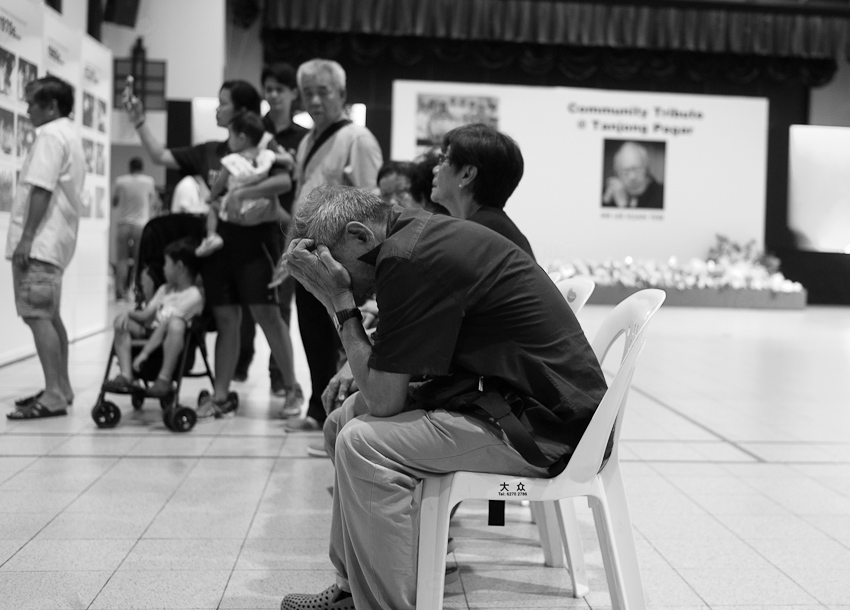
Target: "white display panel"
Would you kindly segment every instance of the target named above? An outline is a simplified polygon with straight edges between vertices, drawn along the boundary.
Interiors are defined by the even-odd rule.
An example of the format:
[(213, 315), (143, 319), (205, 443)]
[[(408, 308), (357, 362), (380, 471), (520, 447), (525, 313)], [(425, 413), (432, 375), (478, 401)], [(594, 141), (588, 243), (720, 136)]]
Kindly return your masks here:
[(788, 223), (797, 238), (797, 247), (803, 250), (850, 253), (850, 128), (800, 125), (790, 126), (789, 150), (789, 192)]
[(35, 0), (19, 0), (0, 4), (0, 18), (6, 25), (0, 29), (0, 126), (0, 258), (0, 315), (4, 321), (0, 346), (0, 364), (35, 352), (31, 332), (16, 316), (12, 286), (12, 269), (5, 257), (10, 211), (15, 194), (18, 174), (27, 151), (34, 141), (35, 133), (27, 114), (27, 107), (24, 96), (24, 87), (28, 82), (44, 75), (42, 56), (43, 6)]
[[(423, 141), (461, 123), (484, 121), (517, 140), (525, 159), (525, 174), (505, 210), (528, 237), (540, 262), (580, 259), (608, 260), (627, 257), (658, 259), (704, 257), (718, 232), (743, 243), (753, 239), (761, 246), (764, 238), (768, 104), (767, 99), (733, 97), (413, 81), (395, 81), (393, 92), (392, 159), (411, 159), (424, 149)], [(663, 208), (611, 208), (601, 205), (607, 177), (613, 173), (613, 156), (625, 142), (638, 143), (647, 153), (650, 172), (663, 187)]]
[[(0, 111), (0, 252), (5, 255), (9, 215), (22, 162), (36, 135), (28, 118), (23, 89), (27, 82), (50, 73), (69, 82), (75, 87), (75, 110), (73, 118), (90, 153), (90, 167), (86, 179), (86, 209), (82, 210), (76, 252), (63, 277), (62, 317), (71, 340), (107, 327), (109, 176), (109, 155), (110, 100), (112, 84), (112, 57), (110, 51), (84, 34), (69, 27), (60, 15), (36, 0), (5, 0), (0, 8)], [(16, 315), (12, 287), (11, 263), (3, 258), (0, 262), (0, 319), (5, 320), (0, 345), (0, 365), (35, 353), (31, 332)], [(86, 97), (102, 102), (85, 105)], [(14, 118), (9, 130), (6, 119), (9, 115)], [(15, 67), (7, 71), (10, 59)]]

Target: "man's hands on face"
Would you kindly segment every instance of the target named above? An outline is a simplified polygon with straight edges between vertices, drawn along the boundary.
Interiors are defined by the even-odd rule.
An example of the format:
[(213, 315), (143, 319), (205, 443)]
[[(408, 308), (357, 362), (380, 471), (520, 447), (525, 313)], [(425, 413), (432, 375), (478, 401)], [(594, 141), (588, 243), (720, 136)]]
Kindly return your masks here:
[(323, 245), (316, 246), (315, 242), (310, 239), (300, 238), (292, 240), (284, 257), (286, 265), (293, 277), (297, 280), (318, 299), (323, 303), (330, 314), (335, 311), (334, 298), (342, 296), (351, 291), (351, 279), (347, 270), (333, 258), (328, 248)]

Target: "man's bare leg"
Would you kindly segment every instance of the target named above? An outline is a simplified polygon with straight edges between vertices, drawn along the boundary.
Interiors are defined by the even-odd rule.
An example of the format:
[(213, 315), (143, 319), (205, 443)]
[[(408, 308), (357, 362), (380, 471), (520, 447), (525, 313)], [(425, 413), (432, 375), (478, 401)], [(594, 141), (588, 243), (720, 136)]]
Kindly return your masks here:
[(52, 320), (47, 318), (24, 318), (24, 322), (29, 326), (32, 331), (37, 352), (42, 368), (45, 380), (45, 390), (39, 401), (46, 409), (53, 411), (67, 408), (68, 404), (67, 399), (61, 385), (63, 370), (62, 343)]

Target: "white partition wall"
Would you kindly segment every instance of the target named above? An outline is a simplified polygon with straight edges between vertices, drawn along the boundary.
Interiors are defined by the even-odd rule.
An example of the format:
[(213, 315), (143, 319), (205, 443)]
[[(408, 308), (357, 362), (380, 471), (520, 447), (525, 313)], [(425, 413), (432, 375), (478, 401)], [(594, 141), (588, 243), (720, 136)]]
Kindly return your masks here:
[[(75, 110), (73, 118), (83, 137), (89, 165), (86, 180), (85, 208), (81, 213), (77, 250), (71, 264), (64, 274), (62, 315), (71, 340), (103, 329), (107, 323), (109, 172), (109, 121), (112, 80), (112, 55), (107, 49), (63, 21), (62, 16), (35, 0), (4, 0), (0, 12), (4, 25), (0, 30), (0, 252), (5, 253), (10, 209), (15, 194), (17, 178), (24, 158), (36, 135), (27, 116), (23, 88), (29, 80), (51, 74), (69, 81), (75, 88)], [(35, 353), (31, 333), (15, 314), (10, 263), (3, 258), (0, 262), (0, 316), (4, 326), (0, 333), (0, 364)]]
[(789, 203), (788, 212), (789, 226), (795, 233), (798, 247), (803, 250), (850, 253), (850, 128), (820, 126), (794, 125), (790, 127), (789, 149)]
[[(658, 259), (704, 257), (719, 232), (737, 241), (763, 243), (765, 206), (768, 105), (767, 99), (674, 94), (413, 81), (395, 81), (393, 92), (392, 159), (410, 159), (427, 147), (429, 140), (460, 124), (484, 121), (513, 137), (522, 148), (526, 172), (506, 210), (530, 240), (540, 261), (583, 259), (603, 260), (627, 257)], [(650, 172), (663, 188), (663, 207), (652, 209), (602, 207), (605, 180), (612, 174), (613, 155), (627, 142), (637, 143), (648, 153)]]

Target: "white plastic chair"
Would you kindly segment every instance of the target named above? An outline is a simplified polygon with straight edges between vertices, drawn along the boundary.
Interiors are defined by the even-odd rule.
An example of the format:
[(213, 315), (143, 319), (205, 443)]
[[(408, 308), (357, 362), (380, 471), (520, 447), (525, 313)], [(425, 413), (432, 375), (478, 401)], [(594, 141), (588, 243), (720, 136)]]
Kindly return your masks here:
[(590, 277), (584, 276), (573, 276), (573, 277), (562, 279), (556, 282), (556, 285), (574, 313), (578, 313), (588, 300), (595, 288), (595, 282)]
[[(442, 610), (450, 510), (458, 502), (468, 499), (503, 500), (503, 484), (513, 491), (521, 484), (528, 500), (571, 505), (571, 497), (587, 497), (593, 512), (613, 607), (618, 610), (644, 610), (645, 602), (625, 492), (619, 467), (618, 445), (625, 405), (637, 359), (643, 347), (645, 327), (666, 297), (662, 290), (651, 289), (641, 291), (627, 298), (608, 315), (591, 345), (601, 363), (619, 336), (625, 335), (623, 355), (619, 369), (563, 473), (551, 479), (530, 478), (462, 471), (423, 479), (421, 496), (416, 610)], [(569, 535), (574, 548), (581, 539), (577, 532), (567, 532), (561, 510), (555, 510), (563, 544)], [(613, 427), (614, 431), (613, 451), (603, 465), (603, 456)], [(576, 588), (575, 570), (570, 565), (575, 597), (583, 596), (588, 590)]]
[[(530, 506), (533, 523), (537, 524), (544, 556), (544, 565), (551, 567), (565, 567), (564, 550), (569, 554), (575, 544), (563, 548), (556, 520), (555, 505), (551, 503), (531, 502)], [(556, 281), (556, 285), (573, 312), (577, 314), (587, 302), (595, 287), (595, 282), (589, 276), (574, 276)], [(579, 538), (576, 556), (571, 558), (576, 563), (570, 563), (574, 568), (574, 589), (582, 592), (576, 597), (583, 597), (587, 591), (583, 559)], [(573, 507), (565, 502), (565, 507), (562, 511), (568, 530), (568, 540), (576, 539), (578, 532), (577, 520)]]

